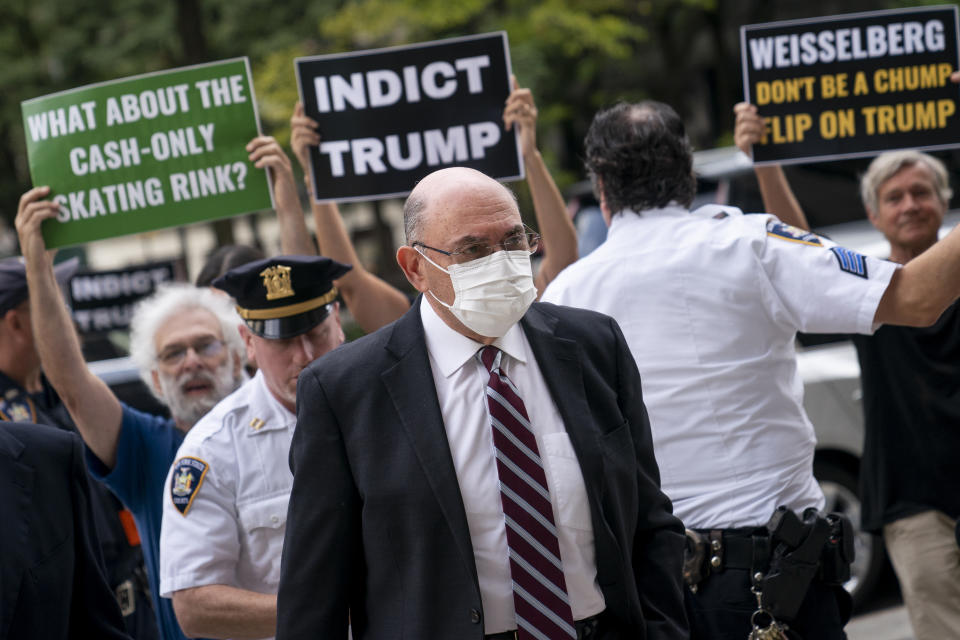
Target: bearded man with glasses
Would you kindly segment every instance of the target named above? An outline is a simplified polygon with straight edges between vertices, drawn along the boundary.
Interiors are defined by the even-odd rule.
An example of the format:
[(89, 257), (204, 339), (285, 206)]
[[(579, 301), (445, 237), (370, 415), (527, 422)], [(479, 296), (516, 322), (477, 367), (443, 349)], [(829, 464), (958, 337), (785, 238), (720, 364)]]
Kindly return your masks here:
[(184, 284), (168, 285), (139, 304), (131, 321), (131, 356), (137, 366), (146, 385), (160, 401), (167, 406), (180, 431), (186, 432), (223, 398), (237, 388), (246, 377), (242, 366), (245, 360), (243, 343), (237, 330), (239, 319), (228, 301), (211, 291)]

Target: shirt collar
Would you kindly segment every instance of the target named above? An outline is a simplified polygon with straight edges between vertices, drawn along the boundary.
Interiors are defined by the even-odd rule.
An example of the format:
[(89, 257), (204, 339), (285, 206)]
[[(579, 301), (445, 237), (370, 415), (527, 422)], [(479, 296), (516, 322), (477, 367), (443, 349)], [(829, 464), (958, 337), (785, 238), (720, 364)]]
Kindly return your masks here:
[(277, 429), (283, 429), (295, 424), (296, 416), (280, 403), (273, 395), (267, 386), (262, 370), (258, 370), (251, 381), (251, 387), (249, 391), (247, 407), (249, 408), (250, 422), (246, 426), (250, 428), (252, 435)]
[(645, 218), (656, 218), (690, 216), (690, 211), (682, 206), (672, 204), (662, 208), (648, 209), (638, 213), (630, 209), (624, 209), (612, 216), (608, 234), (613, 234), (625, 228), (629, 228)]
[[(453, 329), (439, 316), (425, 296), (430, 294), (424, 294), (424, 298), (420, 300), (420, 312), (428, 351), (444, 377), (450, 377), (473, 357), (483, 345), (461, 334)], [(509, 356), (521, 362), (526, 363), (526, 354), (522, 329), (518, 322), (510, 328), (505, 335), (495, 340), (493, 345)]]

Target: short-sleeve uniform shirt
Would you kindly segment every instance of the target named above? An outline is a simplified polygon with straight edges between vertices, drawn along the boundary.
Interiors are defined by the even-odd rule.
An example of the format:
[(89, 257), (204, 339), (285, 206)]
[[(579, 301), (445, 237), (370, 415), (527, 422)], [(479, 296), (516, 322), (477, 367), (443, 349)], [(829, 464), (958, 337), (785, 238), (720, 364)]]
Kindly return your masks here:
[(287, 458), (297, 417), (279, 403), (268, 390), (262, 372), (258, 373), (222, 401), (196, 424), (186, 436), (167, 477), (163, 499), (163, 521), (160, 543), (161, 552), (160, 593), (166, 598), (178, 590), (212, 584), (223, 584), (257, 592), (276, 594), (279, 585), (281, 553), (289, 499), (293, 479)]
[(675, 514), (692, 528), (726, 528), (764, 524), (779, 504), (795, 510), (823, 506), (823, 496), (811, 472), (816, 437), (802, 407), (803, 387), (796, 365), (795, 332), (872, 333), (875, 310), (897, 266), (843, 249), (813, 234), (785, 225), (771, 215), (742, 215), (737, 209), (713, 207), (692, 213), (678, 206), (636, 213), (627, 210), (613, 217), (607, 241), (593, 253), (564, 270), (548, 287), (542, 300), (595, 310), (613, 316), (620, 325), (640, 370), (664, 491), (673, 501)]

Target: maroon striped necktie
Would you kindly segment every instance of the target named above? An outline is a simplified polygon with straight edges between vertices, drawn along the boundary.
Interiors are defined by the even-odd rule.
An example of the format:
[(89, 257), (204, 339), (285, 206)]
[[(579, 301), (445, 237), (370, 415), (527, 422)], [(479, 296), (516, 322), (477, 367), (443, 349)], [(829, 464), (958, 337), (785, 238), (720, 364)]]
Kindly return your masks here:
[(480, 350), (481, 361), (490, 374), (486, 394), (492, 428), (510, 561), (517, 626), (518, 640), (559, 640), (577, 637), (565, 583), (557, 534), (547, 482), (536, 442), (525, 407), (516, 388), (501, 368), (501, 352), (497, 347), (487, 346)]

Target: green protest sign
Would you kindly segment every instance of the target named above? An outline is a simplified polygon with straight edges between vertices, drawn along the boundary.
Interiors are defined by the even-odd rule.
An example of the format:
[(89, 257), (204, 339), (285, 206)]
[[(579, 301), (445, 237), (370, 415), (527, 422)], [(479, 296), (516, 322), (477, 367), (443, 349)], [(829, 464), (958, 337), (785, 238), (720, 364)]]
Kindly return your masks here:
[(267, 178), (248, 161), (244, 146), (259, 133), (259, 123), (247, 58), (236, 59), (158, 72), (92, 85), (29, 100), (21, 103), (31, 175), (34, 185), (50, 185), (52, 199), (62, 204), (58, 218), (44, 222), (44, 236), (49, 247), (72, 245), (99, 239), (203, 221), (273, 207)]

